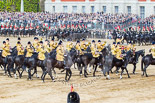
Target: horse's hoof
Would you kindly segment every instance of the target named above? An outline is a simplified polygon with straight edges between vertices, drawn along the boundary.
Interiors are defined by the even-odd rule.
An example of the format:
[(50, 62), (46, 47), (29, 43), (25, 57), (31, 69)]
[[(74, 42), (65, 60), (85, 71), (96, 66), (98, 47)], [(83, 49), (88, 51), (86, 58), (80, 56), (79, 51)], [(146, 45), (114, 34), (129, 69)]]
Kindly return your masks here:
[(130, 77), (131, 76), (127, 77), (130, 78)]
[(110, 80), (110, 76), (108, 74), (106, 78), (109, 80)]
[(52, 80), (52, 82), (57, 82), (54, 80)]
[(120, 74), (120, 79), (122, 79), (122, 76)]

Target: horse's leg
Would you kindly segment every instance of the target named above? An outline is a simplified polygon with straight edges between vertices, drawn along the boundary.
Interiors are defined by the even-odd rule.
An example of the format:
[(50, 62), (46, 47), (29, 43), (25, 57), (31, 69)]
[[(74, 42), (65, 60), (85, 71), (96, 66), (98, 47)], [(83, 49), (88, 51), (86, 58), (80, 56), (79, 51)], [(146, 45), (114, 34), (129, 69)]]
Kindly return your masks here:
[[(91, 72), (91, 64), (89, 64), (89, 70), (88, 68), (90, 74)], [(93, 67), (94, 69), (94, 64)]]
[(120, 75), (120, 79), (122, 79), (122, 75), (124, 71), (124, 68), (121, 67), (122, 70)]
[(82, 70), (83, 66), (82, 68), (81, 64), (79, 64), (78, 67), (80, 71), (80, 75), (82, 75)]
[(69, 75), (70, 73), (68, 80), (69, 81), (72, 75), (72, 72), (70, 68), (69, 69)]
[[(16, 65), (14, 72), (14, 76), (16, 80), (17, 79), (17, 75), (16, 72), (18, 69)], [(19, 75), (20, 75), (20, 74), (19, 73)]]
[(4, 75), (6, 75), (7, 74), (6, 65), (5, 63), (4, 65)]
[(107, 74), (107, 79), (109, 79), (110, 81), (109, 71), (107, 72), (108, 76)]
[(23, 67), (22, 70), (22, 72), (20, 74), (20, 78), (21, 78), (24, 71)]
[(93, 75), (95, 78), (95, 74), (97, 67), (97, 65), (95, 65), (95, 69), (94, 70)]
[(133, 73), (134, 74), (135, 74), (136, 68), (136, 63), (134, 63), (133, 66), (134, 66)]
[(116, 74), (117, 75), (118, 75), (120, 67), (116, 67), (116, 72), (115, 70)]
[(145, 65), (144, 70), (143, 71), (146, 76), (147, 78), (148, 76), (146, 70), (149, 65)]
[(68, 79), (67, 81), (68, 72), (68, 69), (66, 69), (66, 74), (65, 79), (67, 83)]
[(42, 78), (41, 78), (43, 81), (44, 82), (45, 77), (48, 72), (46, 70), (43, 74)]
[(74, 68), (77, 69), (75, 65), (75, 62), (74, 64)]
[(12, 77), (9, 66), (7, 66), (8, 76), (10, 76), (12, 79)]
[(130, 78), (127, 68), (125, 66), (126, 73), (127, 71), (128, 78)]
[(31, 80), (31, 68), (29, 68), (28, 71), (28, 80)]
[(84, 68), (84, 77), (87, 77), (87, 65), (85, 65)]
[(48, 74), (50, 75), (50, 76), (53, 82), (55, 82), (55, 80), (52, 75), (52, 71), (51, 68)]

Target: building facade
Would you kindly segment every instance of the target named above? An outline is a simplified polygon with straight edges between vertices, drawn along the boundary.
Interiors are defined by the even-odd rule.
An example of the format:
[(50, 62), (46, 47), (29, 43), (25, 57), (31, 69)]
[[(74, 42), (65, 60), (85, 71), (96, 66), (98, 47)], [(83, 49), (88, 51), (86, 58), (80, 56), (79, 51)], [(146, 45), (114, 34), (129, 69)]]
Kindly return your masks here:
[(147, 17), (153, 14), (155, 14), (155, 0), (46, 0), (45, 3), (45, 11), (48, 11), (54, 13), (90, 13), (101, 12), (103, 11), (105, 13), (127, 13), (138, 14), (141, 18)]

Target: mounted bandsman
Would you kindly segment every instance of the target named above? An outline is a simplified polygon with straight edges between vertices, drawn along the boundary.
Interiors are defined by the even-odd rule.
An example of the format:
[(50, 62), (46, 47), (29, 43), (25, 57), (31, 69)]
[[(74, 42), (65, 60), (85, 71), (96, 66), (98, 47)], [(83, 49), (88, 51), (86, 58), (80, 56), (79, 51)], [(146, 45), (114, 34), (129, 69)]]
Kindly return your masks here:
[(26, 57), (31, 57), (33, 55), (34, 49), (33, 50), (32, 45), (30, 41), (27, 43), (26, 51), (27, 49)]
[(49, 41), (47, 40), (45, 40), (44, 47), (45, 51), (49, 53), (51, 52), (51, 49), (49, 45)]
[(62, 43), (62, 41), (60, 41), (56, 50), (57, 55), (56, 53), (56, 59), (59, 61), (64, 61), (64, 49)]
[(130, 40), (129, 45), (128, 43), (126, 50), (127, 48), (127, 51), (134, 49), (132, 48), (132, 44)]
[(113, 55), (116, 55), (116, 42), (113, 42), (112, 46), (111, 47), (111, 51)]
[(83, 55), (84, 54), (82, 50), (81, 49), (80, 43), (79, 39), (76, 43), (75, 47), (78, 52), (78, 55)]
[(6, 56), (7, 57), (9, 54), (10, 56), (10, 48), (4, 40), (3, 42), (3, 44), (2, 51), (3, 49), (2, 53), (2, 57), (6, 58), (5, 59), (5, 64), (7, 60)]
[(55, 43), (54, 38), (55, 37), (53, 37), (50, 42), (50, 47), (51, 51), (55, 49), (56, 49), (57, 45), (57, 43)]
[(43, 43), (44, 42), (40, 41), (40, 44), (38, 48), (38, 53), (39, 51), (38, 58), (40, 60), (45, 60), (45, 52), (46, 52), (44, 48)]
[(121, 45), (120, 47), (120, 42), (117, 43), (116, 54), (116, 58), (120, 60), (124, 59), (123, 58), (122, 51)]
[(120, 42), (121, 43), (123, 39), (120, 35), (116, 40), (116, 43)]
[(66, 45), (67, 52), (68, 51), (72, 50), (70, 49), (73, 48), (73, 44), (70, 40), (69, 38)]
[[(21, 39), (22, 38), (18, 37), (16, 45), (17, 48), (18, 46), (19, 45), (21, 44)], [(20, 44), (19, 43), (20, 41)]]
[(92, 40), (91, 48), (91, 52), (94, 58), (98, 58), (100, 56), (99, 53), (99, 52), (96, 46), (95, 41), (96, 40)]
[(150, 51), (153, 57), (155, 57), (155, 42), (152, 42), (152, 45)]
[(24, 55), (24, 47), (22, 46), (20, 41), (18, 41), (17, 44), (18, 44), (17, 49), (17, 53), (18, 51), (17, 55)]
[(101, 40), (98, 40), (97, 47), (97, 48), (100, 53), (103, 48), (104, 48), (102, 44), (101, 45)]
[(87, 48), (91, 43), (90, 42), (87, 44), (85, 43), (85, 39), (82, 39), (81, 46), (82, 51), (85, 51)]
[(36, 52), (39, 46), (39, 41), (38, 37), (34, 37), (34, 38), (33, 46), (35, 50)]

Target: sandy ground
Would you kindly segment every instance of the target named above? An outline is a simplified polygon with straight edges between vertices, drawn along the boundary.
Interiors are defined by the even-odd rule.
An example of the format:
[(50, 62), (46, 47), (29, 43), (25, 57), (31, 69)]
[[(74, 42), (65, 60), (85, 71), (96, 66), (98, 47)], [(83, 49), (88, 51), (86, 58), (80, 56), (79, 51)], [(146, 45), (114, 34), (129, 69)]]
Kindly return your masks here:
[[(0, 68), (0, 103), (54, 103), (66, 103), (67, 101), (67, 96), (70, 91), (70, 85), (73, 84), (74, 86), (74, 90), (79, 93), (81, 101), (81, 103), (135, 103), (155, 103), (155, 66), (149, 66), (147, 70), (149, 77), (142, 77), (141, 74), (142, 74), (141, 69), (140, 63), (141, 57), (137, 66), (136, 75), (132, 74), (133, 67), (132, 65), (128, 65), (127, 69), (128, 68), (131, 78), (127, 78), (126, 74), (123, 75), (123, 79), (121, 80), (119, 79), (119, 75), (111, 74), (110, 73), (111, 79), (112, 80), (106, 80), (105, 78), (100, 71), (100, 68), (96, 74), (96, 77), (92, 77), (92, 73), (87, 77), (89, 78), (80, 77), (79, 75), (79, 71), (75, 69), (72, 68), (72, 72), (73, 74), (70, 81), (66, 83), (67, 82), (63, 82), (65, 75), (64, 73), (60, 73), (60, 70), (56, 70), (57, 74), (57, 77), (56, 82), (51, 82), (51, 78), (47, 75), (44, 83), (41, 82), (43, 81), (39, 79), (35, 77), (34, 76), (32, 81), (28, 81), (27, 78), (27, 74), (25, 71), (22, 78), (21, 79), (17, 79), (6, 77), (8, 76), (3, 76), (3, 72)], [(148, 54), (148, 49), (149, 51), (150, 46), (136, 46), (137, 50), (144, 49), (146, 50), (146, 54)], [(27, 41), (31, 41), (34, 39), (32, 38), (22, 38), (22, 45), (26, 45)], [(16, 44), (17, 38), (10, 38), (10, 43), (12, 47)], [(2, 41), (5, 40), (5, 37), (0, 37), (0, 46), (2, 46)], [(42, 73), (40, 68), (38, 68), (39, 73), (39, 77)], [(106, 40), (109, 44), (113, 42), (110, 40)]]

